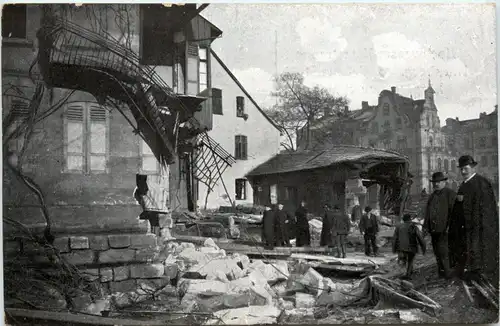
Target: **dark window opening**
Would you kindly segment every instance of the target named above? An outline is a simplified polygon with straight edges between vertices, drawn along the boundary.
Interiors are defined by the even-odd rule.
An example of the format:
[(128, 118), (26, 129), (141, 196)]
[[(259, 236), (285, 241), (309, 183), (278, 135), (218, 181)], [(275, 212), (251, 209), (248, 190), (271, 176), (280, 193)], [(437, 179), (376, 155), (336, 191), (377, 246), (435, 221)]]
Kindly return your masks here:
[(402, 126), (402, 119), (400, 118), (396, 118), (396, 119), (395, 123), (397, 128), (400, 129)]
[(296, 187), (292, 187), (288, 186), (286, 187), (285, 188), (285, 200), (289, 201), (293, 201), (295, 205), (297, 200), (297, 189)]
[(212, 88), (212, 110), (213, 114), (219, 115), (223, 115), (222, 100), (222, 89)]
[(236, 105), (237, 105), (236, 109), (237, 117), (244, 117), (245, 112), (244, 107), (244, 97), (241, 96), (237, 96), (236, 99)]
[(235, 195), (236, 200), (247, 200), (246, 185), (247, 180), (245, 179), (236, 179), (235, 181), (236, 197)]
[(488, 161), (487, 156), (482, 156), (481, 159), (481, 165), (485, 167), (488, 165)]
[(247, 136), (240, 135), (236, 135), (238, 136), (235, 136), (235, 159), (240, 160), (246, 160), (247, 158)]
[(480, 137), (479, 140), (479, 147), (481, 148), (485, 148), (486, 146), (486, 137)]
[(140, 63), (146, 65), (163, 65), (172, 66), (174, 59), (175, 45), (173, 41), (173, 36), (170, 16), (172, 13), (172, 9), (159, 4), (152, 4), (145, 6), (140, 6), (142, 17), (140, 25), (142, 35), (140, 40), (141, 44), (141, 50)]
[(2, 15), (2, 38), (17, 38), (26, 39), (27, 8), (27, 4), (8, 4), (3, 6)]

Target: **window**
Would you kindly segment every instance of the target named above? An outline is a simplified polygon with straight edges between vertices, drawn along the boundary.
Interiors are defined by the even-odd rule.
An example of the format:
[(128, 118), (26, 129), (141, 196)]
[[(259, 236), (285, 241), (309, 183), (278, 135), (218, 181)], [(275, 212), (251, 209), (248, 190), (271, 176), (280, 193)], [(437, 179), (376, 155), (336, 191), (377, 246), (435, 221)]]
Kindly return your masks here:
[(372, 125), (372, 133), (377, 134), (379, 131), (378, 124), (377, 122), (373, 122)]
[(438, 158), (437, 163), (437, 169), (438, 171), (442, 171), (442, 159), (440, 158)]
[(389, 131), (389, 130), (391, 127), (390, 121), (388, 120), (387, 119), (384, 123), (383, 128), (385, 132)]
[(402, 127), (402, 119), (398, 117), (398, 118), (395, 119), (396, 128), (399, 129), (403, 128)]
[(141, 171), (145, 173), (157, 173), (159, 170), (159, 164), (155, 156), (147, 143), (141, 138), (140, 140), (141, 160)]
[(18, 99), (12, 99), (11, 104), (11, 108), (10, 113), (12, 117), (12, 122), (7, 128), (5, 135), (11, 137), (8, 144), (8, 148), (12, 151), (18, 153), (21, 151), (24, 145), (24, 137), (20, 134), (18, 134), (19, 130), (18, 130), (23, 122), (29, 115), (29, 102)]
[(235, 182), (236, 195), (235, 198), (237, 200), (246, 200), (247, 198), (246, 188), (247, 180), (245, 179), (236, 179)]
[(7, 4), (3, 6), (2, 15), (2, 38), (15, 38), (26, 39), (27, 8), (27, 4)]
[(201, 48), (200, 46), (199, 51), (199, 91), (201, 92), (208, 88), (208, 52), (207, 48)]
[(426, 119), (427, 126), (430, 127), (431, 126), (430, 117), (431, 116), (427, 116)]
[(383, 114), (384, 116), (388, 116), (390, 115), (390, 111), (389, 104), (385, 103), (387, 104), (384, 104), (383, 109)]
[(497, 135), (492, 135), (491, 137), (491, 141), (492, 147), (497, 147), (498, 145), (498, 139)]
[(449, 171), (449, 163), (448, 159), (445, 159), (444, 162), (444, 169), (447, 174)]
[(479, 147), (481, 148), (485, 148), (486, 146), (486, 137), (480, 137), (479, 140)]
[(451, 168), (453, 172), (455, 172), (457, 168), (457, 165), (455, 160), (452, 160), (451, 163)]
[(236, 135), (238, 136), (235, 136), (235, 159), (240, 160), (247, 160), (247, 136), (240, 135)]
[(432, 147), (433, 145), (433, 138), (431, 137), (429, 137), (429, 146)]
[(408, 147), (407, 142), (407, 137), (405, 136), (401, 136), (403, 137), (399, 137), (397, 141), (397, 148), (400, 149), (406, 149)]
[(197, 95), (199, 92), (199, 56), (198, 45), (194, 43), (188, 43), (186, 53), (186, 95)]
[(81, 172), (85, 173), (96, 172), (105, 172), (106, 170), (108, 155), (109, 151), (108, 146), (108, 113), (106, 109), (94, 103), (70, 103), (66, 109), (65, 114), (65, 170), (72, 172)]
[(238, 96), (237, 95), (236, 100), (237, 117), (243, 117), (245, 113), (244, 106), (244, 97), (240, 96)]
[(481, 159), (481, 165), (485, 167), (488, 165), (488, 161), (487, 156), (482, 156)]
[(213, 114), (219, 115), (223, 115), (222, 104), (222, 89), (212, 88), (212, 110)]

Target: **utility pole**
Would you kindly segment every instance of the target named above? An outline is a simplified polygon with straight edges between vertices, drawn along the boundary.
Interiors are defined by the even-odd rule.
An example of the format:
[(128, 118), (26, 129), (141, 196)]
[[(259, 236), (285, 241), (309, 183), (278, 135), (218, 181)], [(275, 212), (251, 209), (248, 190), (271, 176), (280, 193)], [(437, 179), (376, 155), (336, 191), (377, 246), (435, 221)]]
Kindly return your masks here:
[[(279, 31), (275, 30), (275, 73), (277, 79), (278, 77), (278, 32)], [(276, 105), (278, 105), (278, 98), (276, 95)]]

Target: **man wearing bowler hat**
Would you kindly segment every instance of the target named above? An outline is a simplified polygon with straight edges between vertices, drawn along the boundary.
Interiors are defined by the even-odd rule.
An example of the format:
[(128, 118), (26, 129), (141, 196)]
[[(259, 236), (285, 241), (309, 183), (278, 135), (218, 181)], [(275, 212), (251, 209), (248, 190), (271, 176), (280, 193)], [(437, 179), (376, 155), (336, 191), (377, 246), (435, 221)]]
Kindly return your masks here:
[(446, 187), (447, 177), (441, 172), (437, 172), (432, 175), (431, 181), (434, 191), (429, 197), (426, 208), (423, 228), (424, 234), (428, 233), (431, 235), (433, 251), (436, 259), (439, 277), (450, 278), (448, 251), (448, 229), (456, 196), (456, 192)]
[(452, 261), (456, 268), (457, 276), (466, 280), (475, 280), (480, 274), (484, 274), (491, 281), (494, 286), (498, 288), (498, 278), (499, 250), (498, 246), (499, 226), (499, 217), (494, 193), (491, 183), (484, 177), (476, 173), (477, 162), (469, 155), (465, 155), (459, 158), (459, 168), (464, 180), (459, 188), (453, 210), (453, 223), (450, 227), (450, 239), (452, 243), (453, 257)]

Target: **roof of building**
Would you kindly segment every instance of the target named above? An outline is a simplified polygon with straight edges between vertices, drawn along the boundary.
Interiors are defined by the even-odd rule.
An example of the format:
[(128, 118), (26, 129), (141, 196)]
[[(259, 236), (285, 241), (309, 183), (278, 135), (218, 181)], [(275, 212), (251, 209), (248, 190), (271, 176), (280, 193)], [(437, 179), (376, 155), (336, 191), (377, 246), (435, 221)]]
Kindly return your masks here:
[(394, 152), (378, 149), (343, 145), (321, 150), (301, 151), (283, 154), (278, 154), (255, 168), (247, 174), (247, 177), (262, 175), (285, 173), (297, 171), (311, 170), (348, 162), (355, 163), (372, 162), (377, 160), (384, 161), (390, 161), (396, 163), (404, 163), (408, 160), (403, 156)]

